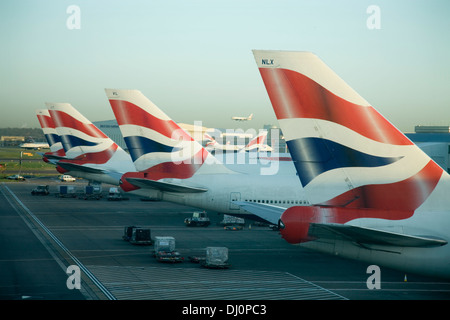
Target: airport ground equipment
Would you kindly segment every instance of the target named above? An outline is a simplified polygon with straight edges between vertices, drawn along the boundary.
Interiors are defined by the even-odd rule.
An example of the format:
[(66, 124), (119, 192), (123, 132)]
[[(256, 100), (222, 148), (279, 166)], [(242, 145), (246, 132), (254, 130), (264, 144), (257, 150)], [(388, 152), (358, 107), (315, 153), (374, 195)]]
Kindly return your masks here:
[(121, 192), (120, 192), (119, 188), (115, 187), (114, 187), (109, 188), (108, 198), (107, 196), (108, 201), (119, 201), (129, 199), (124, 197), (123, 197)]
[(206, 260), (206, 257), (204, 256), (189, 256), (188, 258), (190, 262), (195, 263), (201, 263)]
[(239, 231), (244, 229), (244, 226), (242, 225), (226, 225), (224, 228), (225, 230), (230, 231)]
[(205, 260), (200, 262), (200, 265), (206, 268), (219, 269), (225, 269), (230, 267), (231, 266), (228, 261), (228, 248), (224, 247), (207, 247), (206, 250), (206, 258)]
[(76, 188), (75, 186), (61, 185), (59, 186), (58, 187), (58, 191), (55, 195), (56, 197), (67, 198), (65, 197), (75, 198), (77, 197)]
[(156, 236), (154, 243), (154, 255), (156, 259), (160, 262), (166, 262), (173, 263), (182, 262), (184, 259), (179, 252), (175, 251), (175, 238), (168, 236)]
[(101, 197), (102, 199), (102, 189), (101, 185), (88, 185), (84, 187), (84, 192), (80, 197), (80, 198), (86, 200), (90, 199), (94, 199), (99, 200)]
[(238, 226), (238, 225), (243, 226), (245, 225), (245, 220), (242, 218), (232, 216), (224, 214), (223, 219), (220, 223), (223, 227), (235, 225)]
[(230, 267), (232, 265), (228, 261), (228, 248), (224, 247), (206, 247), (206, 256), (189, 256), (188, 258), (190, 262), (195, 263), (199, 263), (202, 267), (214, 269), (225, 269)]
[(129, 241), (130, 243), (138, 245), (150, 245), (153, 243), (151, 239), (151, 230), (147, 228), (142, 228), (136, 227), (138, 228), (133, 228), (132, 231), (131, 237)]
[(128, 241), (131, 239), (133, 229), (138, 227), (134, 226), (127, 226), (125, 227), (124, 228), (124, 232), (122, 238), (123, 240)]
[(40, 185), (31, 190), (31, 194), (34, 195), (48, 195), (49, 193), (49, 185)]
[(191, 217), (186, 218), (184, 221), (187, 226), (191, 226), (196, 227), (194, 226), (204, 227), (208, 227), (210, 224), (210, 220), (206, 212), (204, 211), (202, 212), (193, 212)]
[(149, 228), (145, 228), (134, 226), (125, 226), (124, 229), (123, 240), (127, 241), (133, 244), (140, 245), (149, 245), (153, 244), (153, 242), (151, 238), (151, 231)]

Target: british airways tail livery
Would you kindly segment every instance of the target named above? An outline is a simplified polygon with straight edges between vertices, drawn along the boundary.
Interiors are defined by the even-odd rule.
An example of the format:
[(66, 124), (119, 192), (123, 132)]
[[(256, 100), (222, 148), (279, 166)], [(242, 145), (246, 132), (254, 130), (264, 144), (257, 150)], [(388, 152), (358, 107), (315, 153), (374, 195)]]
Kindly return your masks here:
[(52, 119), (48, 110), (46, 109), (36, 109), (36, 115), (50, 148), (50, 152), (46, 152), (43, 156), (43, 160), (46, 162), (53, 162), (59, 159), (65, 159), (65, 153), (59, 136), (56, 131), (55, 125)]
[[(210, 165), (214, 165), (213, 173), (222, 173), (227, 171), (218, 161), (195, 140), (138, 90), (128, 90), (106, 89), (105, 90), (135, 166), (138, 172), (131, 172), (122, 179), (122, 188), (127, 189), (126, 181), (130, 182), (134, 179), (134, 187), (127, 185), (130, 190), (136, 188), (137, 179), (144, 179), (147, 184), (149, 179), (155, 181), (162, 179), (188, 179), (198, 172), (211, 172)], [(196, 187), (191, 189), (192, 193), (196, 191)]]
[(265, 142), (267, 138), (268, 131), (266, 130), (262, 130), (258, 135), (247, 144), (244, 148), (245, 151), (256, 151), (254, 150), (261, 151), (273, 151), (273, 149), (265, 143)]
[(134, 170), (134, 166), (129, 154), (127, 153), (111, 139), (107, 136), (72, 106), (67, 103), (46, 103), (52, 118), (66, 154), (67, 158), (59, 161), (58, 165), (69, 172), (73, 175), (96, 181), (114, 184), (118, 184), (122, 174), (130, 170)]
[(302, 190), (293, 187), (299, 183), (296, 175), (266, 174), (252, 174), (233, 171), (219, 161), (138, 90), (106, 89), (106, 93), (137, 170), (125, 173), (121, 179), (121, 187), (124, 191), (200, 208), (247, 218), (258, 219), (252, 212), (271, 212), (275, 210), (280, 214), (287, 208), (302, 202)]
[(294, 52), (254, 50), (254, 56), (274, 110), (286, 140), (300, 179), (299, 187), (303, 188), (306, 196), (313, 206), (291, 207), (282, 214), (279, 221), (282, 237), (288, 241), (325, 252), (421, 274), (450, 278), (450, 247), (447, 243), (450, 235), (450, 176), (351, 88), (314, 54), (307, 52)]

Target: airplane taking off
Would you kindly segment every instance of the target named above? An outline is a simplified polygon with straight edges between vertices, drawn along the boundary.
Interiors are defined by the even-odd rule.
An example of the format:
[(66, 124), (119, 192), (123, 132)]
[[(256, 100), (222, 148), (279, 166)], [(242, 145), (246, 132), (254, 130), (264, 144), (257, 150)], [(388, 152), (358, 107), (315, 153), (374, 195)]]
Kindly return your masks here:
[(66, 158), (65, 152), (62, 145), (61, 140), (59, 136), (56, 131), (55, 125), (47, 109), (36, 109), (36, 115), (50, 148), (50, 152), (43, 153), (43, 162), (50, 162), (54, 163), (58, 160)]
[(67, 103), (46, 103), (55, 125), (56, 131), (60, 137), (67, 159), (60, 159), (57, 163), (57, 170), (61, 173), (65, 173), (70, 172), (71, 175), (84, 178), (93, 181), (108, 183), (118, 185), (122, 174), (131, 170), (135, 170), (133, 163), (129, 154), (120, 147), (73, 107)]
[(126, 90), (106, 89), (107, 95), (125, 141), (138, 172), (129, 172), (124, 174), (121, 179), (121, 187), (124, 191), (168, 201), (242, 217), (261, 220), (234, 203), (243, 199), (258, 208), (259, 212), (271, 212), (273, 205), (277, 204), (285, 209), (296, 204), (302, 204), (303, 194), (301, 188), (296, 188), (299, 179), (294, 175), (281, 175), (274, 172), (264, 174), (246, 174), (233, 171), (221, 163), (138, 90)]
[(253, 50), (254, 56), (277, 118), (286, 140), (300, 179), (298, 187), (303, 189), (312, 206), (295, 206), (272, 216), (272, 221), (279, 221), (282, 236), (286, 241), (324, 252), (414, 273), (446, 278), (450, 278), (450, 247), (448, 243), (450, 232), (450, 201), (448, 195), (450, 191), (450, 176), (351, 88), (314, 54), (307, 52), (294, 52)]
[(230, 119), (237, 121), (247, 121), (252, 120), (253, 116), (253, 113), (251, 114), (247, 117), (244, 117), (234, 116)]

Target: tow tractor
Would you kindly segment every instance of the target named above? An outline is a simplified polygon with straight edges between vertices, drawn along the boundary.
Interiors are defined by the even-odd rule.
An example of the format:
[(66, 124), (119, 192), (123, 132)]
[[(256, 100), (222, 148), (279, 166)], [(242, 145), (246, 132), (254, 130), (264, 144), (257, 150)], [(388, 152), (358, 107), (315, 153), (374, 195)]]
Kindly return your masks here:
[(155, 247), (154, 255), (158, 262), (164, 262), (175, 263), (182, 262), (184, 259), (179, 252), (175, 251), (175, 239), (170, 236), (157, 236), (155, 238), (154, 249)]
[(210, 220), (206, 212), (204, 211), (202, 212), (194, 212), (192, 213), (192, 217), (186, 218), (184, 221), (187, 226), (191, 226), (208, 227), (210, 224)]

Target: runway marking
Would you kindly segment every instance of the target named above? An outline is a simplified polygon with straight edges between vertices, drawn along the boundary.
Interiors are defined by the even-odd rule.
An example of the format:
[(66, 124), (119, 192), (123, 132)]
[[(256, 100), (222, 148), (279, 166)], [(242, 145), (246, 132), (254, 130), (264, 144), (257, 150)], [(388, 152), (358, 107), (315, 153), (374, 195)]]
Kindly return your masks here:
[(242, 270), (220, 270), (197, 268), (142, 267), (104, 266), (90, 265), (89, 268), (119, 300), (138, 300), (142, 299), (151, 300), (271, 300), (340, 300), (345, 298), (338, 294), (285, 272)]
[[(36, 222), (51, 239), (73, 260), (84, 273), (103, 293), (110, 300), (117, 300), (90, 271), (75, 257), (55, 235), (35, 216), (9, 188), (9, 187), (2, 182), (2, 185), (29, 216)], [(43, 244), (59, 264), (62, 265), (62, 263), (54, 254), (47, 245), (43, 241)], [(5, 196), (5, 197), (12, 207), (16, 209), (16, 206)], [(39, 236), (40, 241), (42, 242), (42, 240)], [(63, 268), (64, 272), (67, 269)], [(25, 221), (27, 224), (28, 226), (28, 221)], [(34, 230), (30, 226), (30, 229)], [(19, 212), (17, 213), (22, 216)]]

